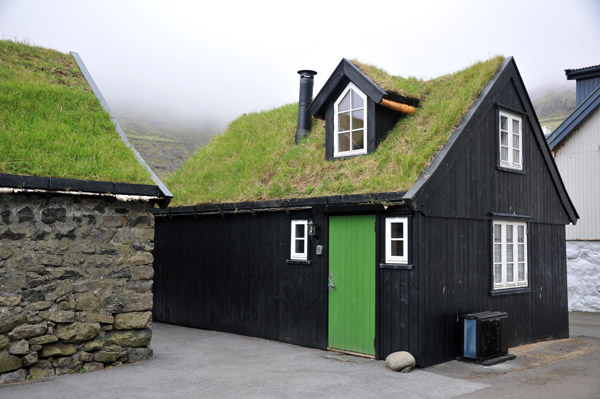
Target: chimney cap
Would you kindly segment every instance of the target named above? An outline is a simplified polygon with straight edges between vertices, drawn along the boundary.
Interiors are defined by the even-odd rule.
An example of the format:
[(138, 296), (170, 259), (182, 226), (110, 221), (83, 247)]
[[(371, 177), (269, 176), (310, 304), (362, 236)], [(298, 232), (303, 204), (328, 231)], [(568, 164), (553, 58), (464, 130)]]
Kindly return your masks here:
[(305, 69), (303, 70), (299, 70), (297, 73), (301, 75), (301, 77), (305, 77), (312, 78), (315, 74), (316, 76), (317, 72), (313, 70)]

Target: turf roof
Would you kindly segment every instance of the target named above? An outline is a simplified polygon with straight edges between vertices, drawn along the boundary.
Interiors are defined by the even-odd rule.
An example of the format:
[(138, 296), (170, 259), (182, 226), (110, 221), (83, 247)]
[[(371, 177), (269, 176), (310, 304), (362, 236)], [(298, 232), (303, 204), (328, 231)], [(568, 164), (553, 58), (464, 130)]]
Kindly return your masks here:
[(420, 99), (420, 104), (415, 114), (402, 118), (373, 153), (341, 160), (325, 160), (325, 122), (314, 118), (312, 132), (298, 145), (294, 145), (297, 116), (297, 104), (286, 105), (273, 110), (245, 115), (232, 122), (223, 134), (215, 137), (206, 145), (198, 150), (184, 165), (165, 181), (175, 196), (170, 205), (193, 205), (201, 203), (211, 203), (365, 193), (407, 191), (414, 183), (420, 174), (446, 142), (455, 128), (486, 85), (499, 70), (503, 57), (500, 56), (478, 63), (456, 73), (425, 81), (414, 78), (404, 78), (390, 75), (381, 69), (352, 61), (368, 76), (385, 90)]
[(148, 172), (136, 159), (133, 153), (120, 138), (108, 113), (103, 109), (71, 55), (52, 50), (11, 41), (0, 41), (0, 174), (10, 174), (147, 184), (154, 184)]

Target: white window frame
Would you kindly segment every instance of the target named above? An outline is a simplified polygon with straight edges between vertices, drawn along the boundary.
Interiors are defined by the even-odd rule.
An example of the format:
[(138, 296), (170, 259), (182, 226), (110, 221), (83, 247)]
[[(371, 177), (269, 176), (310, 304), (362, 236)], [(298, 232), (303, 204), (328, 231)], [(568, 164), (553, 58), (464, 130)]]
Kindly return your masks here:
[[(335, 102), (334, 105), (334, 132), (333, 136), (334, 148), (334, 157), (338, 157), (358, 155), (367, 153), (367, 98), (365, 94), (352, 83), (350, 82)], [(355, 91), (363, 100), (363, 107), (353, 108), (351, 99), (350, 112), (363, 109), (364, 118), (363, 135), (363, 148), (358, 150), (339, 151), (339, 120), (338, 116), (339, 112), (339, 105), (343, 98), (351, 90)], [(349, 132), (353, 132), (352, 125), (352, 118), (350, 118), (350, 128)], [(347, 130), (342, 133), (348, 132)]]
[[(523, 119), (521, 116), (501, 110), (499, 111), (498, 126), (498, 149), (499, 165), (504, 168), (519, 170), (523, 170), (523, 136), (522, 132), (523, 126)], [(519, 130), (516, 134), (512, 130), (513, 121), (519, 121)], [(504, 117), (508, 119), (507, 126), (507, 130), (502, 130), (502, 118)], [(503, 132), (507, 132), (507, 145), (502, 145), (502, 136)], [(507, 160), (502, 160), (502, 152), (503, 148), (507, 149)], [(518, 155), (515, 160), (514, 152), (518, 150)]]
[[(409, 239), (408, 234), (408, 217), (389, 217), (385, 219), (385, 262), (392, 264), (408, 264), (408, 243)], [(395, 239), (391, 237), (391, 227), (392, 223), (403, 223), (403, 239)], [(403, 256), (396, 256), (392, 255), (392, 241), (399, 241), (403, 241)]]
[[(528, 254), (527, 249), (528, 245), (527, 230), (527, 223), (512, 221), (494, 220), (492, 224), (492, 278), (494, 290), (499, 290), (522, 287), (528, 287)], [(523, 242), (519, 242), (518, 237), (518, 231), (519, 227), (523, 227)], [(512, 226), (512, 241), (507, 240), (507, 232), (508, 226)], [(512, 281), (509, 281), (508, 276), (509, 264), (512, 264), (512, 270), (513, 276)], [(519, 279), (519, 266), (523, 264), (523, 279)], [(498, 240), (496, 233), (496, 226), (500, 226), (501, 236)], [(519, 260), (519, 247), (523, 247), (523, 259)], [(497, 271), (500, 268), (501, 275), (497, 282)], [(497, 257), (497, 248), (500, 248), (500, 258)], [(511, 263), (509, 257), (509, 252), (512, 252), (512, 261)], [(512, 251), (509, 251), (509, 245), (512, 245)]]
[[(290, 258), (293, 260), (308, 260), (308, 220), (291, 220), (291, 241)], [(303, 225), (304, 229), (304, 237), (300, 238), (296, 237), (296, 226)], [(304, 240), (303, 251), (301, 252), (296, 252), (296, 240)]]

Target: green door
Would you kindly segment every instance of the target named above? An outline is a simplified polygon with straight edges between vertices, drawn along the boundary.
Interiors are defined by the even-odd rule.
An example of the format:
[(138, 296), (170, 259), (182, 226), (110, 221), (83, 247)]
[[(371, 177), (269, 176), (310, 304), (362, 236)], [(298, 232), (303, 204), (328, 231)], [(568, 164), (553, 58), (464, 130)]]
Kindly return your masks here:
[(329, 218), (329, 305), (328, 346), (332, 348), (371, 355), (375, 354), (374, 342), (375, 332), (375, 215), (354, 215), (352, 216), (333, 216)]

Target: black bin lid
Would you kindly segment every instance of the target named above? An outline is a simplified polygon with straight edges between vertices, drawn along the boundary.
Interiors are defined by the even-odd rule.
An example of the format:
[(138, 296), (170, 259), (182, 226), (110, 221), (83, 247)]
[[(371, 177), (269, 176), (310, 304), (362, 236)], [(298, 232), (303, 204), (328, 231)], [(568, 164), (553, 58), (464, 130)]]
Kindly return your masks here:
[(483, 312), (471, 313), (461, 316), (465, 319), (479, 320), (480, 321), (493, 319), (497, 319), (508, 318), (508, 313), (504, 312), (496, 311), (485, 311)]

